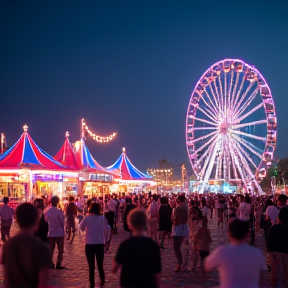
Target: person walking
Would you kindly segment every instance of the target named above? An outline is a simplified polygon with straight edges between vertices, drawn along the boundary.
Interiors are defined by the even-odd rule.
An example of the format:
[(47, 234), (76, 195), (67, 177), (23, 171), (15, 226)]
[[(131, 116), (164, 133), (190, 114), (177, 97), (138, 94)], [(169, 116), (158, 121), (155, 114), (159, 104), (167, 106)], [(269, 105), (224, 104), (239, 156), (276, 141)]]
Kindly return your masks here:
[(288, 288), (288, 244), (287, 246), (288, 240), (288, 207), (282, 207), (279, 212), (278, 219), (280, 224), (275, 224), (270, 227), (268, 231), (267, 240), (267, 249), (269, 252), (269, 258), (271, 270), (270, 273), (270, 282), (272, 288), (277, 288), (277, 271), (282, 262), (283, 267), (282, 268), (284, 283), (283, 287)]
[(49, 229), (48, 224), (45, 219), (44, 212), (45, 207), (43, 198), (38, 198), (34, 200), (34, 205), (37, 209), (38, 212), (40, 216), (40, 220), (39, 223), (38, 228), (34, 233), (34, 235), (38, 237), (44, 242), (49, 243), (48, 236), (48, 231)]
[(247, 241), (249, 236), (249, 222), (236, 219), (230, 222), (228, 226), (228, 237), (230, 241), (230, 244), (225, 246), (221, 246), (217, 248), (206, 258), (205, 265), (205, 269), (209, 271), (217, 267), (220, 275), (220, 288), (238, 288), (251, 287), (255, 288), (260, 287), (260, 273), (266, 271), (266, 262), (265, 257), (262, 251), (255, 247), (248, 245)]
[(85, 248), (85, 252), (89, 268), (89, 276), (90, 288), (94, 288), (95, 284), (95, 277), (94, 273), (95, 267), (95, 256), (97, 263), (100, 280), (100, 286), (103, 286), (105, 282), (105, 274), (103, 266), (104, 256), (104, 246), (106, 245), (110, 238), (111, 229), (106, 218), (101, 214), (101, 205), (98, 203), (92, 203), (89, 210), (89, 215), (85, 217), (82, 221), (79, 226), (80, 230), (86, 232)]
[[(197, 244), (197, 249), (198, 249), (201, 261), (201, 275), (204, 279), (205, 275), (204, 264), (204, 260), (209, 256), (210, 252), (210, 246), (212, 242), (212, 238), (210, 232), (208, 228), (208, 220), (207, 218), (203, 218), (202, 223), (202, 227), (200, 227), (195, 237), (195, 241)], [(194, 272), (196, 269), (197, 262), (197, 258), (196, 257), (196, 261), (194, 257), (193, 268)]]
[(158, 212), (159, 229), (160, 239), (160, 247), (161, 249), (165, 249), (164, 246), (164, 240), (165, 236), (171, 233), (172, 227), (172, 223), (171, 218), (172, 210), (169, 204), (168, 198), (166, 197), (161, 197), (160, 200), (161, 205)]
[[(74, 201), (75, 200), (73, 196), (70, 196), (69, 198), (69, 202), (66, 208), (66, 223), (67, 239), (65, 240), (69, 241), (70, 245), (72, 243), (75, 237), (75, 233), (76, 229), (75, 220), (77, 216), (78, 209)], [(71, 237), (71, 231), (72, 233), (72, 239), (70, 239)]]
[(10, 230), (13, 222), (14, 210), (14, 209), (8, 206), (9, 200), (9, 198), (5, 196), (3, 200), (4, 204), (0, 211), (1, 225), (1, 239), (4, 244), (10, 237)]
[(4, 275), (5, 287), (29, 287), (33, 288), (42, 287), (44, 288), (49, 287), (49, 270), (52, 260), (51, 255), (51, 251), (48, 245), (44, 243), (37, 237), (33, 235), (38, 226), (39, 218), (39, 214), (35, 206), (29, 203), (21, 203), (16, 210), (16, 218), (20, 229), (18, 234), (14, 236), (3, 245), (2, 262), (4, 269)]
[(188, 208), (185, 202), (185, 200), (186, 200), (184, 195), (179, 195), (177, 198), (177, 206), (173, 211), (172, 216), (173, 224), (172, 229), (173, 241), (174, 239), (173, 247), (174, 251), (177, 261), (178, 264), (174, 270), (174, 272), (180, 272), (182, 268), (182, 264), (183, 260), (181, 249), (183, 239), (189, 235), (188, 222)]
[[(59, 204), (60, 200), (58, 196), (53, 196), (51, 199), (51, 204), (52, 206), (46, 211), (45, 218), (48, 224), (49, 229), (48, 232), (48, 238), (51, 249), (53, 255), (55, 248), (56, 244), (58, 248), (58, 254), (56, 266), (56, 269), (62, 269), (66, 268), (62, 266), (61, 265), (63, 259), (64, 247), (64, 215), (63, 211), (56, 207)], [(55, 268), (53, 262), (51, 268)]]
[(157, 234), (158, 226), (158, 216), (159, 206), (157, 202), (158, 201), (158, 197), (155, 193), (152, 197), (152, 201), (148, 209), (148, 220), (150, 231), (150, 236), (154, 241), (158, 242)]
[(147, 217), (146, 213), (140, 209), (133, 209), (128, 215), (128, 224), (132, 232), (132, 236), (120, 244), (119, 248), (112, 264), (112, 273), (116, 273), (121, 268), (120, 284), (121, 288), (159, 288), (160, 286), (161, 273), (162, 269), (161, 264), (160, 249), (156, 242), (146, 236)]
[(136, 205), (132, 203), (132, 199), (131, 197), (127, 197), (125, 203), (126, 201), (126, 203), (123, 213), (124, 213), (123, 216), (123, 220), (124, 230), (128, 232), (132, 232), (131, 231), (128, 225), (127, 218), (128, 215), (130, 211), (138, 207)]

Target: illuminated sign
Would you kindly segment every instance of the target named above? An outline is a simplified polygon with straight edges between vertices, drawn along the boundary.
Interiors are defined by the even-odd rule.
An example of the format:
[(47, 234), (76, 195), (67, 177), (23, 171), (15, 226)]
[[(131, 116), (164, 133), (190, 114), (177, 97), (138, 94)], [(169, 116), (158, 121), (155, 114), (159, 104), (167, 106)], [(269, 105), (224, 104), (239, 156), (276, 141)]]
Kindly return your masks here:
[(92, 181), (108, 182), (112, 182), (112, 175), (101, 173), (97, 173), (99, 174), (89, 174), (89, 180)]
[(48, 181), (57, 182), (63, 182), (63, 175), (61, 174), (54, 174), (56, 175), (50, 174), (34, 174), (36, 175), (32, 175), (32, 180), (35, 181), (50, 182)]

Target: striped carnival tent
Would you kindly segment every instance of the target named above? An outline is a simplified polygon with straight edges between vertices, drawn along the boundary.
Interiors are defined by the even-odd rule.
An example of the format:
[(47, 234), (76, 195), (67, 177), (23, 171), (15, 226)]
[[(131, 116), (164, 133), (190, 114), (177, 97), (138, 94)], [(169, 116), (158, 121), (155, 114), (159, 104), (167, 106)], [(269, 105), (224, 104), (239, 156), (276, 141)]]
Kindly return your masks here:
[(86, 144), (84, 139), (80, 139), (82, 140), (76, 142), (74, 145), (75, 145), (76, 153), (77, 166), (79, 170), (82, 170), (100, 172), (111, 174), (114, 176), (120, 176), (120, 173), (116, 171), (108, 170), (103, 167), (94, 159), (89, 150)]
[(126, 150), (127, 149), (123, 148), (122, 153), (115, 163), (112, 165), (106, 168), (109, 171), (120, 171), (121, 175), (121, 179), (124, 180), (131, 181), (129, 180), (146, 181), (151, 181), (152, 177), (140, 171), (133, 165), (129, 159), (126, 154)]
[(39, 147), (34, 141), (28, 133), (28, 125), (23, 126), (24, 132), (15, 144), (8, 150), (4, 154), (0, 155), (0, 173), (2, 169), (19, 169), (24, 168), (32, 170), (34, 169), (57, 170), (70, 170), (68, 168), (57, 161), (51, 156)]
[(63, 165), (67, 166), (69, 168), (74, 170), (78, 170), (78, 167), (75, 153), (74, 148), (70, 142), (69, 139), (69, 132), (66, 132), (66, 138), (62, 146), (58, 152), (54, 157), (55, 160), (59, 162)]

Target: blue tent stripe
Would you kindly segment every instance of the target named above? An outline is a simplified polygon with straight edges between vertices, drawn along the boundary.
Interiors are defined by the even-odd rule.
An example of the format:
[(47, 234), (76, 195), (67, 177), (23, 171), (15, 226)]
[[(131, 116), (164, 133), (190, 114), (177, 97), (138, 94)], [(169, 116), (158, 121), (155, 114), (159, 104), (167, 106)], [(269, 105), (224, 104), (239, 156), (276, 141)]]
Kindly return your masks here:
[(123, 156), (121, 155), (116, 161), (114, 164), (108, 167), (107, 166), (107, 170), (109, 170), (120, 169)]
[[(140, 171), (134, 166), (133, 165), (130, 161), (128, 157), (125, 154), (125, 158), (127, 165), (127, 166), (129, 170), (130, 175), (134, 178), (140, 178), (138, 179), (145, 178), (151, 178), (151, 176), (145, 174)], [(136, 176), (133, 176), (134, 175)]]
[(24, 145), (25, 145), (23, 154), (23, 158), (22, 162), (25, 163), (29, 163), (33, 164), (42, 165), (38, 160), (35, 154), (34, 153), (28, 138), (26, 135), (24, 142), (25, 140)]
[(89, 167), (97, 169), (95, 168), (97, 168), (94, 162), (91, 154), (87, 147), (86, 146), (84, 147), (86, 154), (85, 152), (87, 161)]

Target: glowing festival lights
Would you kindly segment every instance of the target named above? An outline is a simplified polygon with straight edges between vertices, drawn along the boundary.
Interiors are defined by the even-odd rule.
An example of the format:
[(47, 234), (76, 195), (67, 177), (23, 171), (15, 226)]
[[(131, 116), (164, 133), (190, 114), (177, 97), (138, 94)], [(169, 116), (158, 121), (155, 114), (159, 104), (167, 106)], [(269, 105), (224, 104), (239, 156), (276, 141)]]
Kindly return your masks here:
[(225, 59), (214, 64), (205, 72), (197, 83), (190, 99), (186, 120), (186, 143), (188, 155), (194, 172), (201, 184), (200, 193), (207, 189), (208, 181), (242, 183), (248, 192), (251, 181), (261, 194), (262, 190), (257, 180), (269, 166), (269, 162), (273, 157), (273, 153), (275, 149), (277, 136), (277, 120), (273, 98), (269, 87), (265, 79), (256, 68), (238, 59)]
[(92, 132), (89, 128), (84, 119), (82, 119), (82, 137), (84, 137), (85, 133), (87, 134), (97, 142), (103, 143), (107, 143), (111, 141), (116, 137), (117, 133), (114, 132), (114, 133), (108, 136), (103, 136), (97, 135), (97, 134)]

